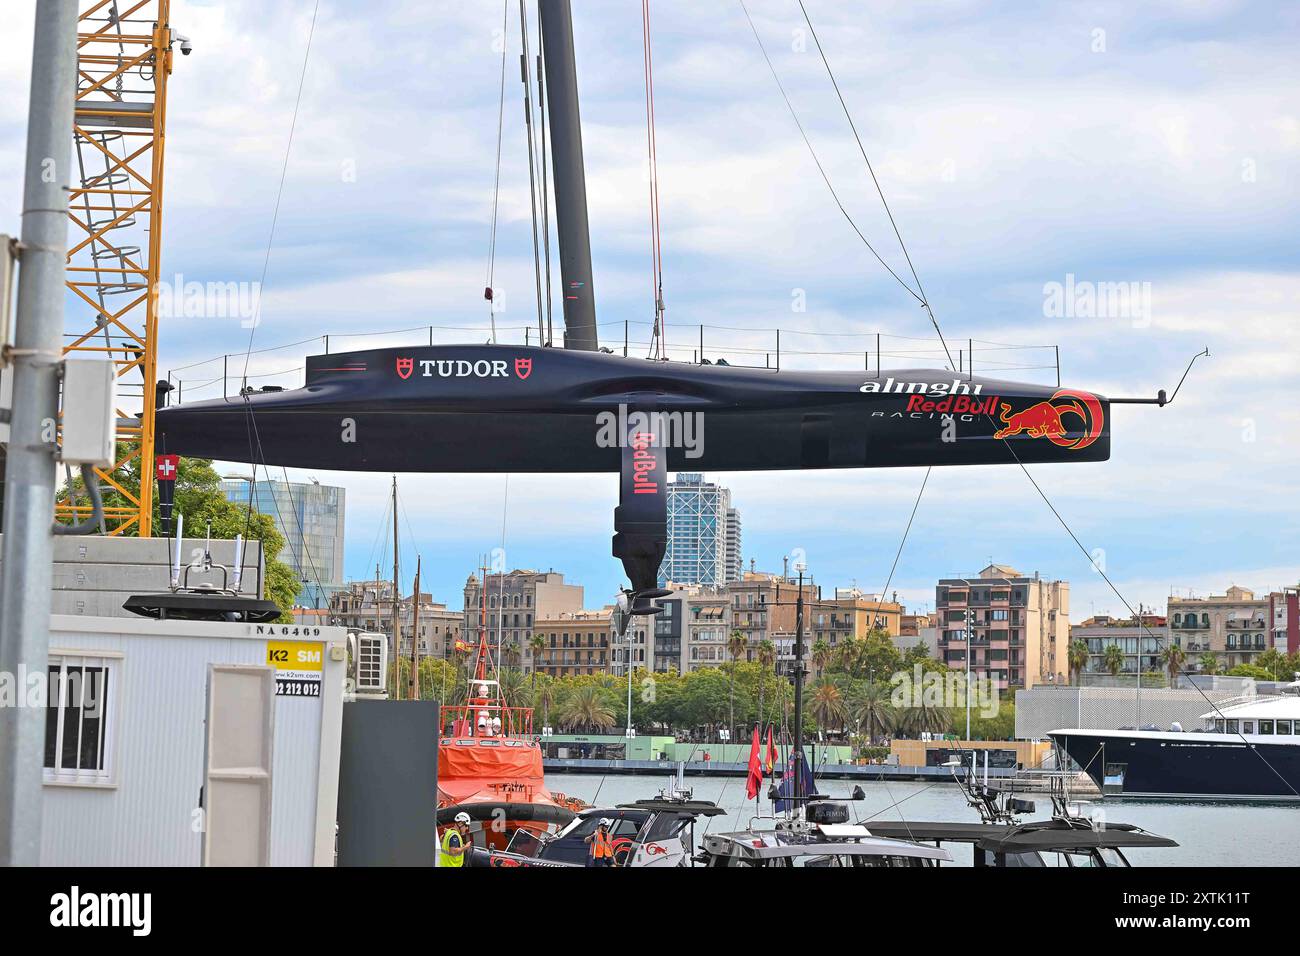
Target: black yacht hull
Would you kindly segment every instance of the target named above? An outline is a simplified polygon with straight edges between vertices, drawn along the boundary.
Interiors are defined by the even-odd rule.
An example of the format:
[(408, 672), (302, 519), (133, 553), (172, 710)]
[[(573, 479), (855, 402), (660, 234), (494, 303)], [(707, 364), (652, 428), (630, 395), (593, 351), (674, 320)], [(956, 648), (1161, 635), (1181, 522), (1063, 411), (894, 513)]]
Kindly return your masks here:
[(1253, 735), (1248, 742), (1230, 734), (1059, 730), (1051, 733), (1050, 737), (1094, 781), (1104, 794), (1139, 798), (1269, 800), (1300, 801), (1300, 743), (1268, 743)]
[(488, 345), (383, 349), (308, 357), (305, 387), (286, 391), (262, 391), (160, 409), (157, 414), (159, 452), (236, 461), (343, 470), (434, 472), (618, 472), (626, 416), (647, 411), (666, 413), (651, 425), (667, 449), (668, 469), (756, 470), (1101, 461), (1109, 458), (1108, 400), (1088, 393), (923, 369), (888, 373), (816, 372), (662, 362), (572, 350)]

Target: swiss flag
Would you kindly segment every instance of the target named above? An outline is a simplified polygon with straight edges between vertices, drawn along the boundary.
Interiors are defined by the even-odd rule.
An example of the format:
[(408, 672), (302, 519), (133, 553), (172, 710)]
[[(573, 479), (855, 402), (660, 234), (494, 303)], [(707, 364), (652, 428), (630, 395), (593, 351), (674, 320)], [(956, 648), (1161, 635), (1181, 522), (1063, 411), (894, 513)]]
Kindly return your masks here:
[(761, 753), (759, 727), (755, 725), (753, 733), (750, 756), (748, 762), (747, 791), (747, 799), (756, 799), (763, 777), (763, 763)]
[(158, 481), (175, 481), (177, 477), (177, 472), (179, 461), (179, 455), (173, 455), (161, 454), (156, 456), (156, 477)]
[(158, 454), (155, 459), (155, 472), (158, 483), (160, 516), (163, 537), (170, 536), (172, 514), (175, 488), (178, 474), (179, 455)]

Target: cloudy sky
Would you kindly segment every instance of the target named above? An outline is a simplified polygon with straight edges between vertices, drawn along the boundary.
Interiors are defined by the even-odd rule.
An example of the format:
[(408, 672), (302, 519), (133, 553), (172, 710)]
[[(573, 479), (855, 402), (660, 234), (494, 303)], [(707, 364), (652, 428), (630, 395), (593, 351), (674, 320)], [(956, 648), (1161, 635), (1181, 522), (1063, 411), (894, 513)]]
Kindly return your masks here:
[[(1174, 406), (1115, 408), (1111, 462), (1032, 469), (1053, 502), (1131, 602), (1162, 607), (1171, 590), (1271, 589), (1300, 580), (1300, 413), (1295, 405), (1300, 351), (1300, 100), (1300, 9), (1265, 2), (977, 4), (807, 1), (809, 11), (947, 339), (1059, 347), (1064, 381), (1114, 397), (1173, 387), (1193, 353), (1208, 347)], [(346, 336), (436, 325), (486, 328), (485, 282), (496, 141), (502, 3), (320, 0), (253, 348), (262, 349), (329, 334), (332, 349), (420, 341), (425, 334)], [(766, 342), (779, 326), (807, 352), (854, 352), (879, 331), (939, 354), (928, 320), (859, 242), (836, 208), (788, 113), (737, 0), (652, 3), (668, 344), (689, 345), (703, 322), (719, 345)], [(194, 40), (194, 55), (178, 60), (170, 88), (162, 275), (203, 282), (256, 282), (261, 276), (315, 0), (173, 0), (173, 23)], [(400, 475), (407, 569), (418, 549), (436, 598), (458, 607), (464, 577), (504, 535), (509, 566), (562, 569), (599, 606), (622, 581), (609, 552), (615, 477), (521, 475), (505, 476)], [(607, 338), (652, 317), (640, 3), (582, 0), (574, 11), (598, 313)], [(933, 474), (891, 585), (910, 606), (933, 606), (935, 578), (975, 572), (991, 560), (1072, 582), (1074, 619), (1123, 609), (1017, 468), (940, 469)], [(766, 570), (801, 548), (818, 583), (883, 587), (923, 473), (907, 470), (719, 475), (743, 512), (745, 556)], [(896, 269), (906, 268), (795, 0), (746, 0), (758, 31), (838, 193), (866, 235)], [(504, 293), (503, 340), (535, 321), (527, 161), (518, 77), (518, 3), (508, 3), (506, 101), (495, 285)], [(33, 3), (8, 0), (1, 49), (0, 229), (17, 230)], [(219, 395), (220, 354), (241, 365), (249, 337), (236, 318), (169, 318), (161, 328), (160, 369), (175, 369), (194, 397)], [(388, 475), (312, 473), (347, 488), (347, 573), (361, 577), (382, 559)], [(1044, 288), (1076, 283), (1138, 283), (1140, 306), (1120, 314), (1054, 315)], [(260, 381), (299, 384), (303, 357), (320, 347), (302, 344), (250, 357)], [(1002, 353), (977, 346), (976, 363), (1050, 364), (1051, 348)], [(788, 358), (807, 367), (857, 367), (861, 354)], [(1018, 376), (1048, 383), (1056, 372), (1029, 368)]]

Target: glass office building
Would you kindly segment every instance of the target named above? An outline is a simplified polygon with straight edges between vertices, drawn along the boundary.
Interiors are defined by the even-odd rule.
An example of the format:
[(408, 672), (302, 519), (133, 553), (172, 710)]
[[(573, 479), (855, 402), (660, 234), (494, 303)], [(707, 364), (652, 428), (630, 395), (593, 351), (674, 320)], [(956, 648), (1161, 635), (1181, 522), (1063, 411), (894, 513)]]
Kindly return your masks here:
[(731, 490), (705, 481), (702, 474), (679, 473), (667, 486), (668, 536), (667, 549), (659, 574), (660, 585), (669, 581), (684, 585), (722, 586), (739, 578), (741, 569), (739, 512), (731, 505)]
[(306, 608), (324, 608), (329, 606), (329, 595), (343, 588), (344, 555), (345, 489), (312, 482), (306, 483), (260, 480), (254, 483), (239, 479), (224, 479), (220, 488), (229, 501), (247, 507), (251, 483), (254, 509), (271, 517), (286, 543), (277, 558), (292, 568), (301, 584), (295, 603)]

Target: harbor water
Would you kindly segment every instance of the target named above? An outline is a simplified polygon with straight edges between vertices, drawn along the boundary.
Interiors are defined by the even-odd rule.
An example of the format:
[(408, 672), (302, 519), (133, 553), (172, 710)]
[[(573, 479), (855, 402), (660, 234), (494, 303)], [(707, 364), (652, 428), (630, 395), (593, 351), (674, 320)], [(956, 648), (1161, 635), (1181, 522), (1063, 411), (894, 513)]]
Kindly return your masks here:
[[(1091, 810), (1103, 820), (1133, 824), (1179, 842), (1176, 848), (1124, 851), (1134, 866), (1294, 866), (1300, 857), (1300, 805), (1259, 803), (1122, 800), (1109, 798), (1092, 802)], [(956, 785), (950, 783), (898, 782), (863, 782), (866, 800), (849, 803), (852, 818), (869, 826), (871, 819), (978, 823), (978, 817)], [(599, 806), (609, 806), (655, 796), (669, 782), (667, 777), (569, 774), (548, 774), (547, 787)], [(696, 799), (714, 801), (728, 813), (698, 822), (696, 830), (697, 842), (705, 832), (722, 832), (744, 828), (756, 813), (770, 814), (770, 803), (745, 800), (745, 779), (733, 777), (688, 777), (686, 783)], [(1047, 794), (1025, 794), (1036, 803), (1037, 813), (1023, 816), (1022, 821), (1050, 817), (1051, 804)], [(833, 796), (847, 796), (854, 786), (846, 781), (821, 781), (819, 790)], [(971, 865), (970, 847), (956, 845), (948, 847), (958, 865)]]

